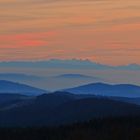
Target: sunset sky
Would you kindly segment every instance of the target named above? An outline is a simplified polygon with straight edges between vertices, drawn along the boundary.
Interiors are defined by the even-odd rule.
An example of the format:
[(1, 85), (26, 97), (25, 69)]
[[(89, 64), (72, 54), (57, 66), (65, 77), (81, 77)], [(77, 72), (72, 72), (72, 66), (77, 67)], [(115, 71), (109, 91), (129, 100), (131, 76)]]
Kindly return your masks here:
[(112, 65), (120, 65), (124, 64), (135, 63), (140, 64), (140, 0), (71, 0), (0, 0), (0, 61), (30, 60), (45, 60), (53, 58), (64, 59), (70, 59), (74, 58), (81, 59), (89, 59), (96, 62)]

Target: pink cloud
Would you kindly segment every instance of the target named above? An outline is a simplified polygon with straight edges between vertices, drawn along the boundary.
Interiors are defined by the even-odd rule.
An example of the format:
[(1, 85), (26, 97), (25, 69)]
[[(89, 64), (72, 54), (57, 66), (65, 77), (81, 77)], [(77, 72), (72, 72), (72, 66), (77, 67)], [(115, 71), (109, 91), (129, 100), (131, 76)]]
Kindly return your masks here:
[(57, 33), (53, 32), (42, 32), (38, 33), (30, 33), (16, 34), (12, 35), (14, 34), (10, 35), (12, 34), (4, 35), (0, 35), (0, 48), (17, 48), (32, 47), (43, 46), (48, 45), (48, 43), (47, 39), (50, 37), (55, 35)]

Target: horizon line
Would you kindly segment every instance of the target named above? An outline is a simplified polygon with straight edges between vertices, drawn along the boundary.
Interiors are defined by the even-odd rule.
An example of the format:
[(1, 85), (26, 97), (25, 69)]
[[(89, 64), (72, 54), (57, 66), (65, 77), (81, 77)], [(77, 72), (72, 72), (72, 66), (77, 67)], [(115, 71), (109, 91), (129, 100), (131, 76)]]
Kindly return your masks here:
[(69, 59), (64, 59), (54, 58), (50, 58), (52, 59), (48, 59), (34, 60), (3, 60), (1, 61), (0, 59), (0, 63), (14, 63), (12, 62), (17, 63), (21, 63), (19, 62), (23, 63), (27, 63), (25, 62), (29, 63), (27, 62), (31, 63), (29, 62), (34, 63), (40, 62), (55, 61), (75, 61), (84, 62), (95, 63), (101, 65), (109, 66), (113, 67), (126, 66), (134, 65), (135, 66), (140, 66), (140, 64), (133, 62), (135, 63), (129, 63), (118, 65), (120, 64), (116, 65), (113, 65), (104, 63), (98, 62), (88, 59), (75, 58)]

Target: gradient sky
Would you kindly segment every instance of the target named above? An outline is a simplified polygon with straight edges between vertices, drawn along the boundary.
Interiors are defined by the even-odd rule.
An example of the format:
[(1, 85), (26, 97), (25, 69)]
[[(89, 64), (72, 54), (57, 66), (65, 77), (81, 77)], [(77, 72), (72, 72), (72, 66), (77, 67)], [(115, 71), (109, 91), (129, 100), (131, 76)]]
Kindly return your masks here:
[(98, 62), (106, 64), (114, 65), (118, 65), (132, 63), (136, 63), (140, 64), (140, 1), (138, 0), (69, 0), (0, 0), (0, 61), (27, 60), (43, 60), (52, 58), (67, 59), (75, 58), (84, 59), (89, 59)]

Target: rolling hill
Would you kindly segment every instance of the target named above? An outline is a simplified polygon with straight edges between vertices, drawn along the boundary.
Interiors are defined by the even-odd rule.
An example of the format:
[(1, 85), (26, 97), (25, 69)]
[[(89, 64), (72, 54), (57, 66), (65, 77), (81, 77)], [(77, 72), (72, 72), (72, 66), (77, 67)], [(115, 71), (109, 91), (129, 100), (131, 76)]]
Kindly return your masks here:
[(103, 96), (112, 96), (127, 97), (140, 97), (140, 86), (133, 85), (127, 84), (112, 85), (103, 83), (92, 83), (90, 84), (81, 86), (73, 88), (68, 89), (64, 89), (64, 91), (65, 91), (77, 94), (89, 94)]
[(18, 83), (9, 81), (1, 80), (0, 81), (0, 94), (8, 93), (9, 94), (19, 94), (28, 95), (32, 95), (30, 96), (34, 95), (34, 96), (42, 94), (47, 92), (47, 91), (37, 88), (23, 84)]

